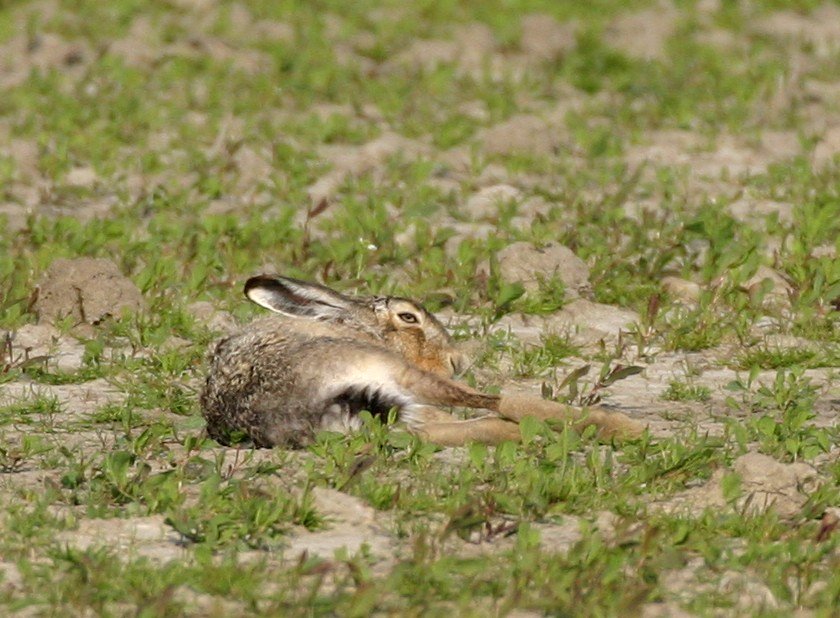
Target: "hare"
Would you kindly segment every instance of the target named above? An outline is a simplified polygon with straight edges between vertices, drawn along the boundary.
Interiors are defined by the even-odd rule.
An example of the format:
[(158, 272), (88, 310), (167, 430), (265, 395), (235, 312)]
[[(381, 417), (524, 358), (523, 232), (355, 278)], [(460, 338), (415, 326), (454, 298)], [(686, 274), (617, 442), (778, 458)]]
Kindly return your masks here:
[[(246, 437), (257, 447), (305, 446), (319, 429), (347, 431), (361, 427), (361, 409), (381, 417), (396, 408), (399, 420), (422, 439), (448, 447), (474, 441), (489, 444), (521, 439), (517, 421), (528, 415), (543, 419), (571, 420), (582, 426), (595, 424), (604, 437), (633, 437), (641, 433), (643, 426), (624, 415), (591, 409), (585, 412), (534, 396), (501, 396), (482, 393), (450, 378), (464, 369), (467, 363), (442, 324), (419, 304), (400, 297), (349, 297), (327, 287), (282, 276), (259, 275), (246, 281), (244, 292), (250, 300), (278, 314), (256, 320), (237, 333), (222, 339), (215, 347), (208, 376), (200, 400), (210, 437), (224, 444)], [(442, 405), (488, 410), (488, 415), (462, 421), (439, 409)]]

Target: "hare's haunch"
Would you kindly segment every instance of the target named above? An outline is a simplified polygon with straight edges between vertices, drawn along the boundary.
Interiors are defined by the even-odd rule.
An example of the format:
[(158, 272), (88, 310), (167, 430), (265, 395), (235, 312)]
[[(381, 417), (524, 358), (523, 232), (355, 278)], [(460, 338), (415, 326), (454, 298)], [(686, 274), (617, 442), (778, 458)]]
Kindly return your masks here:
[[(393, 297), (348, 297), (324, 286), (284, 277), (263, 275), (248, 279), (244, 289), (248, 299), (278, 314), (258, 320), (217, 343), (200, 401), (210, 437), (224, 444), (247, 438), (259, 447), (306, 445), (318, 429), (351, 430), (360, 427), (359, 411), (367, 410), (376, 415), (386, 415), (392, 409), (398, 410), (398, 418), (413, 432), (434, 443), (456, 446), (471, 441), (493, 444), (520, 438), (518, 421), (529, 415), (545, 420), (569, 420), (581, 425), (596, 425), (605, 437), (633, 437), (642, 432), (642, 425), (623, 415), (592, 409), (585, 412), (533, 396), (498, 396), (481, 393), (451, 379), (467, 363), (440, 322), (420, 305), (408, 299)], [(488, 410), (488, 416), (461, 421), (439, 408), (450, 406)]]

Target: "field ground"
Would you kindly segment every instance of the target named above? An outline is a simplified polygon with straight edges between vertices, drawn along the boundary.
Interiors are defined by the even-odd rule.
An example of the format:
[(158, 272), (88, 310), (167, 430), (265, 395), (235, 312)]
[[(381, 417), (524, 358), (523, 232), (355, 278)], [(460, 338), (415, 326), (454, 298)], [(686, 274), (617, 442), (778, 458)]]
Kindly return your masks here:
[[(8, 334), (0, 345), (0, 613), (19, 616), (444, 615), (835, 616), (840, 606), (840, 157), (840, 4), (811, 1), (568, 2), (508, 0), (482, 2), (122, 0), (101, 2), (0, 2), (0, 325)], [(256, 272), (279, 272), (362, 293), (391, 293), (418, 298), (443, 318), (476, 361), (464, 379), (485, 390), (519, 389), (575, 403), (600, 402), (649, 424), (646, 437), (622, 445), (526, 422), (521, 445), (437, 449), (373, 420), (357, 436), (324, 435), (303, 451), (226, 449), (204, 438), (197, 398), (211, 341), (260, 313), (241, 297), (242, 281)]]

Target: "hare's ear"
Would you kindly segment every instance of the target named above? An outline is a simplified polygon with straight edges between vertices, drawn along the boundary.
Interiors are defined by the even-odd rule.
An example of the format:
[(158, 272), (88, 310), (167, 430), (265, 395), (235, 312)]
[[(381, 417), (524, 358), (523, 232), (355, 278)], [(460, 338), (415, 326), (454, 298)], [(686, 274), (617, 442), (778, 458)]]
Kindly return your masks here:
[(306, 317), (318, 319), (332, 319), (346, 314), (353, 301), (327, 287), (290, 278), (260, 275), (248, 279), (244, 288), (244, 293), (251, 301), (272, 311), (296, 317)]

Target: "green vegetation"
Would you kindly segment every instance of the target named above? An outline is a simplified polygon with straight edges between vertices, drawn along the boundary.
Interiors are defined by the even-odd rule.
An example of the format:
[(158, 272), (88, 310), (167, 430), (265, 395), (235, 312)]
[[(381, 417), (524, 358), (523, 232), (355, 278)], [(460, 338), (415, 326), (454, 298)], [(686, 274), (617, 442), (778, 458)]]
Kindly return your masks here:
[[(834, 615), (840, 602), (840, 481), (837, 373), (840, 362), (840, 169), (836, 132), (840, 50), (812, 33), (791, 41), (767, 24), (778, 18), (832, 22), (837, 2), (678, 2), (667, 10), (647, 0), (437, 2), (325, 1), (90, 2), (0, 1), (0, 330), (14, 332), (34, 324), (35, 287), (57, 257), (109, 258), (141, 291), (148, 307), (89, 326), (60, 318), (56, 333), (80, 340), (81, 361), (67, 372), (6, 336), (0, 347), (0, 614), (183, 616), (507, 615), (517, 609), (550, 615), (627, 616), (654, 609), (665, 615)], [(243, 279), (263, 269), (324, 282), (341, 290), (411, 296), (453, 316), (455, 337), (476, 347), (467, 382), (491, 392), (516, 384), (572, 405), (609, 404), (659, 424), (630, 444), (601, 444), (592, 435), (524, 421), (522, 444), (440, 450), (369, 416), (356, 435), (323, 434), (305, 451), (226, 449), (205, 438), (197, 401), (208, 349), (221, 330), (195, 308), (201, 301), (243, 323), (259, 314), (240, 295)], [(733, 468), (741, 456), (756, 452), (813, 470), (815, 483), (798, 485), (795, 515), (753, 509), (758, 500)], [(519, 241), (563, 244), (587, 264), (591, 289), (575, 290), (555, 272), (535, 273), (533, 287), (505, 278), (497, 254)], [(385, 545), (296, 554), (291, 544), (341, 527), (324, 491), (352, 500), (350, 529)], [(578, 295), (641, 315), (617, 337), (556, 318)], [(464, 206), (480, 189), (511, 184), (521, 192), (487, 210)], [(718, 482), (720, 500), (682, 509), (686, 493)], [(684, 298), (662, 284), (666, 276), (699, 284), (698, 296)], [(492, 130), (524, 118), (523, 128), (492, 139)], [(518, 316), (540, 336), (520, 338)], [(528, 26), (528, 14), (543, 14), (541, 27)], [(634, 387), (663, 376), (660, 389)]]
[(688, 383), (676, 380), (672, 380), (663, 396), (664, 399), (671, 401), (696, 401), (701, 402), (708, 401), (711, 397), (711, 389), (707, 386)]

